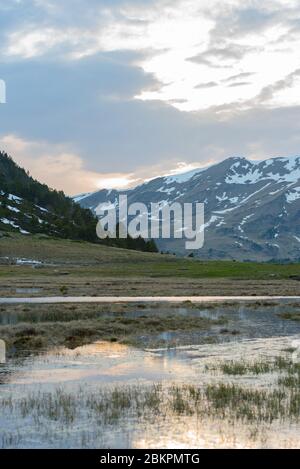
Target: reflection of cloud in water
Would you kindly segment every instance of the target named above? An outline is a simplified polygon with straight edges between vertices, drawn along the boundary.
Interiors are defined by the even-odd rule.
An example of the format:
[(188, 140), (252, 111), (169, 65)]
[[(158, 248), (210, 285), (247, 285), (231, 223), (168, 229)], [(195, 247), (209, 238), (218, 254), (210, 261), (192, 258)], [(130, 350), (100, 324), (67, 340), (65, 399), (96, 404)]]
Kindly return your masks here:
[(151, 381), (150, 382), (170, 379), (175, 380), (180, 380), (193, 372), (185, 360), (178, 360), (168, 355), (135, 349), (126, 345), (101, 341), (90, 345), (86, 345), (72, 350), (64, 348), (55, 349), (42, 355), (30, 357), (24, 360), (21, 367), (15, 366), (13, 371), (7, 379), (8, 384), (30, 384), (34, 385), (52, 383), (64, 383), (71, 382), (79, 384), (83, 381), (96, 383), (109, 384), (115, 381), (125, 383), (135, 380)]
[[(85, 399), (102, 390), (106, 386), (143, 384), (162, 382), (167, 386), (176, 382), (201, 386), (210, 383), (235, 383), (253, 389), (263, 388), (271, 390), (277, 379), (276, 373), (260, 375), (231, 376), (223, 375), (217, 364), (229, 361), (270, 359), (282, 355), (283, 351), (299, 340), (299, 334), (287, 337), (262, 338), (228, 343), (177, 347), (172, 350), (164, 349), (148, 351), (138, 350), (126, 345), (107, 342), (99, 342), (72, 350), (59, 348), (38, 356), (25, 358), (19, 364), (12, 361), (5, 366), (11, 372), (1, 387), (2, 393), (15, 399), (28, 397), (40, 392), (54, 393), (59, 387), (74, 397), (80, 408), (80, 419), (68, 428), (67, 434), (58, 422), (44, 420), (53, 438), (53, 444), (44, 437), (50, 447), (59, 444), (82, 448), (81, 435), (86, 430), (86, 441), (90, 447), (100, 447), (99, 433), (107, 447), (160, 448), (224, 448), (299, 447), (299, 425), (288, 422), (275, 422), (270, 426), (263, 425), (253, 428), (238, 421), (231, 422), (217, 418), (213, 419), (206, 415), (175, 415), (169, 410), (167, 415), (153, 414), (145, 422), (136, 417), (129, 419), (126, 415), (114, 426), (100, 426), (91, 420), (91, 416), (80, 402), (80, 389), (84, 389)], [(36, 431), (34, 427), (15, 413), (14, 419), (10, 413), (0, 418), (0, 427), (14, 431), (18, 427), (29, 448), (33, 441), (40, 441), (43, 445), (43, 437), (38, 433), (34, 434), (34, 439), (27, 435), (29, 425), (32, 432)]]
[(159, 432), (155, 431), (157, 425), (147, 426), (144, 433), (138, 433), (134, 438), (132, 442), (133, 448), (140, 449), (146, 448), (153, 449), (159, 448), (164, 449), (235, 449), (276, 448), (280, 447), (287, 448), (299, 448), (299, 439), (297, 435), (299, 431), (299, 426), (275, 422), (269, 429), (263, 425), (259, 428), (246, 426), (239, 422), (230, 423), (222, 419), (218, 420), (205, 417), (203, 419), (195, 417), (174, 417), (164, 422), (160, 422), (159, 428)]

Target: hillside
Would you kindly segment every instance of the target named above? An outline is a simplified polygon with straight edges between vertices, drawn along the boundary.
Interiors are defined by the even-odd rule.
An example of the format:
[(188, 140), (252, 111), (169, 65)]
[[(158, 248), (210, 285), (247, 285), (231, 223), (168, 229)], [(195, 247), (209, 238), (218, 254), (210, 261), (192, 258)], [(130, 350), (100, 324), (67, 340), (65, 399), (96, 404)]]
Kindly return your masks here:
[(97, 237), (96, 232), (97, 217), (87, 208), (82, 207), (72, 199), (68, 197), (61, 191), (52, 190), (46, 185), (35, 180), (23, 169), (16, 165), (14, 161), (6, 153), (0, 152), (0, 232), (9, 232), (20, 233), (24, 235), (35, 234), (42, 234), (47, 236), (67, 239), (91, 241), (111, 246), (115, 246), (127, 249), (154, 252), (158, 251), (153, 241), (140, 238), (136, 239), (129, 237), (125, 239), (116, 239), (100, 241)]
[[(172, 203), (203, 202), (205, 206), (205, 243), (203, 248), (193, 254), (201, 259), (229, 259), (263, 261), (300, 260), (300, 157), (276, 158), (263, 161), (252, 161), (236, 156), (209, 167), (174, 176), (160, 177), (145, 183), (131, 190), (120, 192), (128, 195), (128, 203), (143, 202), (149, 206), (151, 202), (159, 202), (163, 205)], [(99, 205), (110, 203), (116, 205), (119, 192), (102, 190), (97, 192), (81, 196), (77, 199), (81, 206), (95, 211)], [(173, 239), (169, 240), (160, 240), (156, 243), (163, 250), (188, 255), (182, 240)]]
[(6, 153), (0, 152), (0, 231), (6, 231), (19, 232), (23, 234), (29, 234), (40, 233), (50, 236), (65, 238), (95, 241), (96, 237), (95, 229), (97, 220), (89, 210), (81, 207), (63, 193), (51, 189), (46, 185), (40, 183), (32, 178), (26, 171), (15, 164), (14, 162)]

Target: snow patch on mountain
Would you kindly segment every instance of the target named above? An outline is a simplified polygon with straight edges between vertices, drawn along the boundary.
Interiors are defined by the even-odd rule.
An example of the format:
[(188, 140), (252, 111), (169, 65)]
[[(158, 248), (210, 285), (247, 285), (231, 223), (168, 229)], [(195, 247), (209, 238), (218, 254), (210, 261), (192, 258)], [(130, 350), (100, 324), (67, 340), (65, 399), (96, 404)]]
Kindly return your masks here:
[[(225, 181), (228, 184), (255, 184), (261, 181), (270, 179), (276, 182), (295, 182), (299, 180), (300, 176), (300, 156), (295, 157), (279, 158), (273, 158), (269, 160), (261, 162), (255, 161), (248, 161), (243, 159), (235, 162), (230, 168), (230, 173), (226, 176)], [(266, 172), (265, 169), (273, 166), (273, 170)]]
[(91, 191), (90, 193), (86, 193), (80, 194), (74, 197), (73, 198), (73, 199), (75, 202), (79, 202), (84, 199), (91, 195), (92, 195)]
[(15, 207), (8, 205), (7, 207), (10, 211), (14, 211), (16, 213), (20, 213), (20, 210)]
[[(8, 200), (13, 201), (17, 203), (21, 203), (23, 200), (22, 198), (17, 196), (13, 194), (8, 194)], [(2, 194), (3, 195), (4, 195), (3, 191)]]
[(296, 187), (298, 188), (293, 188), (293, 190), (291, 190), (285, 194), (287, 203), (291, 203), (299, 199), (300, 197), (300, 187)]
[(225, 191), (222, 196), (220, 196), (216, 195), (216, 199), (220, 202), (224, 201), (228, 199), (228, 197)]
[(210, 220), (207, 222), (201, 227), (200, 232), (204, 232), (202, 231), (209, 227), (213, 224), (214, 224), (219, 220), (223, 218), (215, 215), (212, 216), (211, 216)]
[(30, 234), (29, 232), (24, 230), (18, 225), (13, 221), (6, 218), (1, 218), (0, 220), (3, 224), (12, 226), (13, 228), (18, 229), (21, 234)]
[(206, 170), (208, 168), (203, 168), (201, 169), (197, 169), (182, 173), (170, 176), (168, 176), (164, 178), (164, 182), (167, 184), (177, 183), (181, 184), (186, 182), (190, 180), (196, 175)]
[[(243, 161), (238, 161), (233, 164), (230, 168), (230, 173), (225, 179), (226, 184), (253, 184), (259, 181), (261, 177), (261, 173), (259, 169), (254, 167), (248, 162)], [(243, 171), (246, 170), (246, 172)]]
[[(163, 185), (161, 188), (157, 189), (158, 192), (167, 193), (169, 195), (176, 190), (175, 187), (167, 188), (166, 189)], [(177, 192), (177, 194), (179, 193), (180, 195), (180, 192)]]

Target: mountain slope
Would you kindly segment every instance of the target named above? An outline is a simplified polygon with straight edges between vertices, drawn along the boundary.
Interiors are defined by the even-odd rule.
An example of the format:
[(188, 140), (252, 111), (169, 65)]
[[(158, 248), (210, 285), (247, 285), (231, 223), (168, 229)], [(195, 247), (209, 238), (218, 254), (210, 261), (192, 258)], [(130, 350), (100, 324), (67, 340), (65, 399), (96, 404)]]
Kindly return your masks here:
[(54, 237), (78, 240), (84, 240), (127, 249), (151, 252), (157, 252), (157, 247), (153, 241), (140, 238), (134, 239), (129, 236), (125, 239), (109, 239), (100, 241), (97, 237), (96, 230), (97, 219), (90, 209), (84, 208), (63, 193), (51, 189), (46, 185), (40, 183), (29, 176), (24, 169), (18, 167), (7, 154), (0, 152), (0, 233), (9, 231), (18, 232), (25, 235), (39, 233)]
[(12, 231), (19, 232), (23, 234), (36, 233), (42, 233), (63, 238), (78, 239), (93, 241), (96, 239), (95, 228), (97, 221), (93, 214), (87, 209), (82, 208), (71, 199), (65, 196), (64, 193), (49, 189), (47, 185), (37, 182), (26, 173), (25, 170), (17, 166), (14, 162), (6, 153), (0, 152), (0, 231)]
[[(119, 193), (128, 195), (128, 203), (143, 202), (149, 206), (150, 202), (170, 203), (205, 202), (205, 243), (202, 249), (194, 253), (197, 257), (204, 258), (250, 260), (269, 260), (300, 259), (300, 157), (275, 158), (259, 162), (239, 157), (227, 159), (218, 164), (184, 174), (157, 178), (128, 191), (103, 190), (81, 197), (79, 202), (82, 206), (96, 211), (97, 207), (107, 203), (116, 204)], [(157, 241), (160, 248), (185, 255), (190, 253), (184, 250), (184, 241), (176, 239)]]

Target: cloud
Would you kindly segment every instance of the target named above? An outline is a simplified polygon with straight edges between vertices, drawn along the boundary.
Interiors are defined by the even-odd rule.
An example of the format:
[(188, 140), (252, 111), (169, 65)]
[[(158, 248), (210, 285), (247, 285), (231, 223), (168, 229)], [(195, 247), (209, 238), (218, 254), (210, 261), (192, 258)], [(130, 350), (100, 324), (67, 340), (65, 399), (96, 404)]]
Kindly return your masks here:
[[(300, 142), (300, 109), (296, 107), (281, 109), (254, 109), (234, 114), (226, 118), (216, 119), (215, 113), (202, 112), (195, 115), (180, 112), (171, 107), (163, 106), (159, 104), (140, 103), (135, 109), (124, 108), (124, 114), (118, 111), (119, 123), (109, 117), (106, 123), (105, 131), (110, 137), (99, 142), (99, 148), (95, 149), (85, 138), (77, 152), (73, 146), (69, 147), (49, 142), (44, 143), (46, 149), (41, 148), (41, 143), (35, 140), (30, 141), (30, 147), (12, 145), (8, 148), (7, 140), (1, 140), (0, 146), (8, 150), (27, 168), (37, 177), (55, 187), (62, 188), (71, 194), (94, 190), (111, 182), (112, 178), (127, 180), (130, 185), (138, 183), (142, 180), (168, 173), (183, 161), (186, 165), (201, 166), (236, 154), (261, 159), (274, 156), (298, 154)], [(121, 122), (130, 111), (130, 125), (121, 137), (118, 129)], [(113, 134), (119, 137), (112, 139)], [(52, 163), (48, 163), (51, 155)], [(17, 141), (24, 140), (18, 137)]]
[[(268, 103), (270, 104), (272, 103), (276, 105), (276, 101), (278, 101), (278, 97), (280, 100), (280, 94), (288, 89), (293, 91), (290, 94), (293, 99), (294, 98), (297, 103), (297, 98), (294, 94), (294, 85), (296, 85), (298, 89), (298, 94), (300, 90), (300, 81), (299, 83), (300, 75), (300, 69), (296, 69), (296, 70), (289, 74), (283, 79), (277, 81), (271, 85), (265, 87), (257, 97), (256, 102), (260, 104)], [(284, 101), (287, 101), (286, 97)]]
[(225, 83), (229, 83), (233, 81), (245, 78), (249, 78), (254, 75), (256, 74), (252, 72), (243, 72), (235, 75), (229, 76), (229, 77), (224, 79), (223, 82)]
[(221, 47), (215, 47), (207, 50), (203, 52), (188, 59), (193, 62), (203, 64), (210, 63), (214, 65), (214, 61), (220, 60), (223, 61), (237, 61), (242, 59), (247, 53), (255, 51), (257, 49), (242, 45), (230, 43), (225, 46)]
[(53, 188), (60, 190), (64, 190), (68, 195), (73, 195), (102, 188), (127, 187), (137, 182), (132, 174), (118, 173), (100, 173), (89, 171), (84, 168), (84, 163), (80, 156), (72, 153), (67, 148), (62, 145), (55, 145), (44, 142), (38, 142), (26, 141), (14, 135), (5, 135), (0, 140), (0, 147), (13, 156), (17, 164), (29, 171), (31, 176)]
[(89, 191), (106, 184), (134, 184), (142, 179), (170, 172), (182, 162), (188, 167), (218, 160), (236, 154), (262, 158), (279, 154), (292, 154), (299, 152), (300, 77), (295, 65), (300, 61), (300, 31), (299, 24), (300, 2), (295, 0), (268, 0), (261, 2), (250, 0), (213, 0), (209, 3), (197, 0), (92, 0), (87, 3), (83, 0), (22, 0), (9, 2), (0, 0), (0, 76), (7, 84), (7, 104), (0, 107), (0, 143), (41, 179), (70, 193)]
[(230, 88), (235, 87), (246, 86), (251, 85), (251, 82), (237, 82), (235, 83), (229, 84), (228, 87), (232, 87)]
[(219, 83), (212, 81), (210, 82), (204, 83), (200, 83), (194, 87), (197, 89), (200, 89), (211, 88), (219, 85), (217, 84)]
[[(171, 104), (180, 110), (195, 111), (216, 106), (220, 108), (239, 102), (242, 108), (265, 88), (284, 78), (283, 72), (292, 73), (291, 64), (298, 62), (300, 58), (300, 37), (294, 36), (289, 40), (288, 33), (298, 27), (295, 18), (299, 12), (299, 0), (280, 0), (260, 2), (251, 0), (212, 0), (209, 9), (205, 1), (187, 0), (115, 0), (110, 2), (91, 0), (88, 5), (82, 0), (60, 2), (56, 0), (21, 0), (12, 4), (10, 8), (1, 2), (6, 21), (2, 33), (2, 54), (5, 60), (25, 60), (36, 58), (43, 60), (77, 61), (87, 57), (95, 57), (100, 53), (118, 53), (122, 51), (130, 51), (135, 54), (137, 65), (157, 79), (158, 86), (149, 90), (146, 86), (135, 98), (146, 100), (160, 100)], [(239, 86), (232, 86), (229, 93), (223, 85), (230, 72), (232, 76), (256, 74), (256, 79), (242, 94)], [(201, 83), (219, 82), (218, 88), (203, 97), (204, 88), (197, 85)]]

